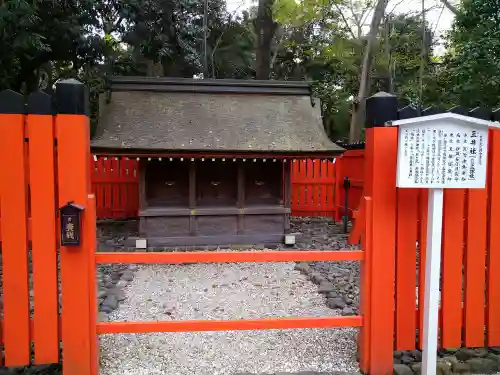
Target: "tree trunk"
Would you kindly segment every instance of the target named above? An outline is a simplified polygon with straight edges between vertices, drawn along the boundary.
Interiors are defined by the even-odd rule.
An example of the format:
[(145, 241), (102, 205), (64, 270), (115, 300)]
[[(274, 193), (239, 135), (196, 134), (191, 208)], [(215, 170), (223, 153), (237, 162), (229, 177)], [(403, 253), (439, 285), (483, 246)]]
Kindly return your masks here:
[(256, 64), (256, 79), (266, 80), (269, 79), (271, 62), (271, 46), (277, 25), (273, 20), (272, 7), (275, 0), (259, 0), (258, 13), (255, 25), (255, 29), (257, 37)]
[(369, 32), (366, 39), (367, 39), (364, 52), (362, 68), (360, 78), (360, 84), (357, 97), (354, 102), (351, 120), (349, 138), (350, 142), (359, 141), (361, 137), (361, 131), (364, 120), (365, 106), (366, 98), (369, 92), (372, 64), (373, 63), (374, 49), (379, 28), (387, 6), (388, 0), (378, 0), (372, 19)]

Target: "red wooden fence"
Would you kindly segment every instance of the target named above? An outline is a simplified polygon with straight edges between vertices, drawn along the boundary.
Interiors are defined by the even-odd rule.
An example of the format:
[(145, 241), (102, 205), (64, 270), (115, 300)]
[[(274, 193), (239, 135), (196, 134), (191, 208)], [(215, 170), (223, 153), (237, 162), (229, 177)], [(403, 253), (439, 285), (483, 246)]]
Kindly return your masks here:
[[(362, 193), (364, 169), (363, 163), (364, 150), (352, 150), (344, 152), (344, 155), (334, 160), (297, 160), (291, 163), (292, 173), (292, 206), (292, 215), (299, 216), (329, 216), (338, 220), (343, 211), (344, 199), (344, 191), (342, 187), (342, 180), (347, 176), (351, 181), (351, 188), (349, 192), (349, 215), (358, 207)], [(97, 218), (102, 219), (115, 219), (137, 217), (139, 201), (138, 194), (138, 176), (137, 169), (138, 163), (136, 159), (109, 157), (100, 157), (92, 160), (91, 167), (92, 190), (96, 196), (97, 202)]]
[(96, 196), (97, 206), (97, 216), (99, 219), (136, 217), (138, 214), (139, 200), (137, 167), (138, 163), (135, 159), (110, 157), (112, 158), (102, 157), (97, 159), (93, 159), (91, 165), (91, 172), (92, 190)]

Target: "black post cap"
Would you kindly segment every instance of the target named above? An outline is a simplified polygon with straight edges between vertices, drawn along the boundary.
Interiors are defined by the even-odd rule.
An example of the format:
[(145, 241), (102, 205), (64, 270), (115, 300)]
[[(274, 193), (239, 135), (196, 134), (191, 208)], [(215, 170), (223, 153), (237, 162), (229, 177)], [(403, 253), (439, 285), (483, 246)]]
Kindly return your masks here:
[(44, 92), (42, 91), (38, 91), (29, 95), (28, 100), (28, 107), (27, 109), (29, 114), (46, 115), (53, 115), (52, 108), (52, 97)]
[(469, 114), (470, 116), (476, 118), (486, 120), (490, 120), (492, 114), (490, 110), (486, 108), (481, 107), (477, 107), (473, 109), (469, 112)]
[(493, 121), (500, 121), (500, 108), (497, 109), (492, 112), (492, 117)]
[(421, 114), (422, 116), (426, 116), (438, 114), (443, 113), (443, 110), (440, 108), (436, 106), (431, 106), (424, 109)]
[(396, 120), (398, 117), (398, 108), (397, 97), (392, 94), (384, 92), (379, 92), (365, 100), (366, 104), (365, 127), (368, 128), (385, 126), (386, 122)]
[(458, 105), (449, 109), (447, 112), (458, 114), (462, 115), (467, 116), (469, 112), (467, 108), (463, 106), (459, 105)]
[(409, 105), (399, 109), (398, 114), (398, 119), (407, 119), (414, 118), (419, 116), (418, 110), (414, 107)]
[(24, 99), (22, 95), (16, 92), (9, 89), (10, 90), (6, 90), (0, 91), (0, 114), (25, 114), (25, 106)]
[(87, 86), (75, 79), (60, 80), (56, 85), (57, 112), (60, 114), (89, 115), (89, 97)]

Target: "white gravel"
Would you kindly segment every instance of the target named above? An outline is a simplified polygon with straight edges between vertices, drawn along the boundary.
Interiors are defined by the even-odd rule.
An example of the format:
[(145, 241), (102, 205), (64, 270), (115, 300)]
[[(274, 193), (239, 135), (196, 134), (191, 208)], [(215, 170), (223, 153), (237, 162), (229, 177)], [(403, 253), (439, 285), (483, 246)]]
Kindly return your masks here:
[[(241, 372), (261, 373), (309, 371), (336, 371), (359, 372), (355, 357), (356, 347), (355, 340), (357, 329), (292, 329), (286, 330), (132, 334), (101, 335), (101, 375), (210, 375), (235, 374)], [(213, 264), (140, 266), (136, 272), (134, 280), (126, 289), (127, 298), (116, 311), (109, 316), (110, 320), (133, 321), (147, 320), (244, 319), (291, 316), (318, 316), (337, 315), (336, 311), (324, 306), (324, 297), (316, 292), (318, 288), (297, 271), (293, 270), (294, 263), (245, 263), (239, 264)]]

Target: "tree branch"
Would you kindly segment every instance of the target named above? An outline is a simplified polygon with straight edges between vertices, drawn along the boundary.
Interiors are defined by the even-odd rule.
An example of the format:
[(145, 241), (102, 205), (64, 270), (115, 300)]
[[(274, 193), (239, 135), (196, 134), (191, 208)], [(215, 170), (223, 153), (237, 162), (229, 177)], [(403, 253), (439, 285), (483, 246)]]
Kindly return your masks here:
[(342, 19), (345, 24), (346, 27), (353, 38), (353, 39), (357, 39), (357, 38), (348, 22), (343, 13), (341, 9), (337, 3), (335, 3), (335, 6), (338, 11), (340, 14)]
[(455, 15), (459, 15), (460, 12), (459, 12), (458, 8), (454, 6), (454, 5), (449, 2), (449, 0), (441, 0), (442, 3)]

